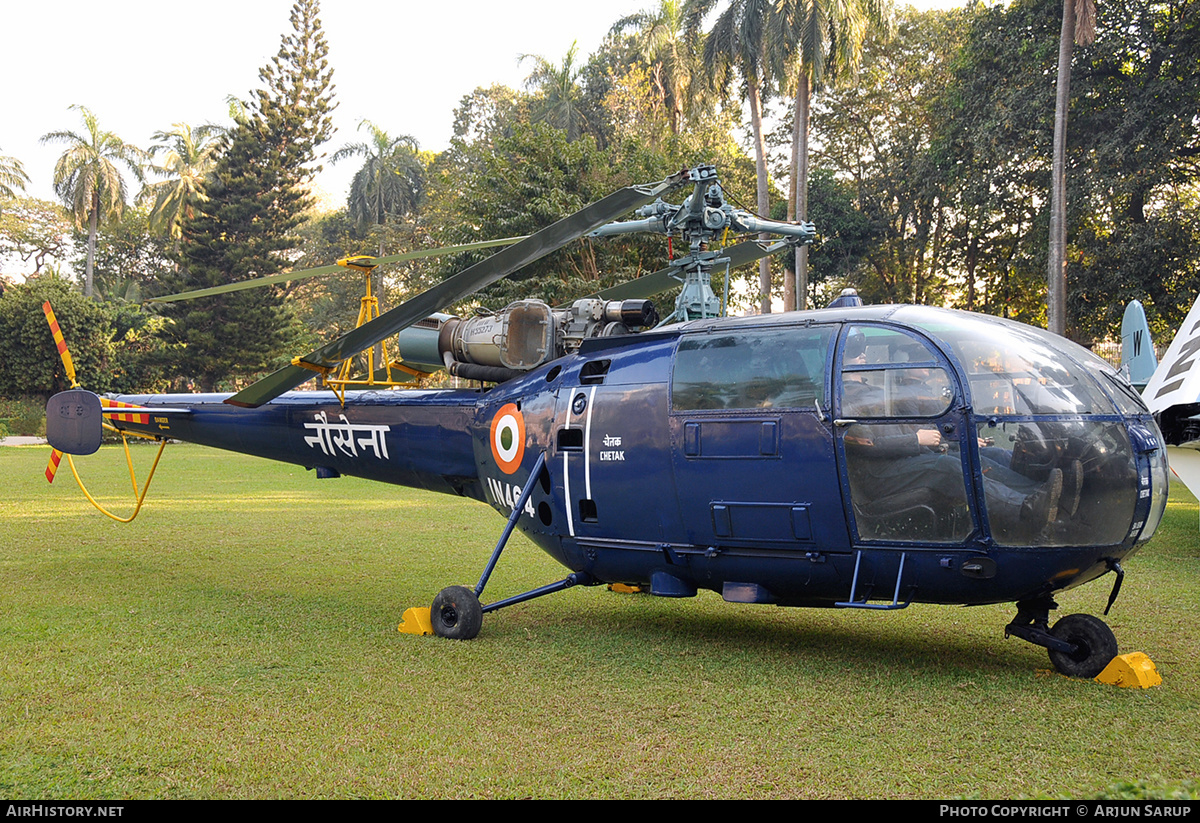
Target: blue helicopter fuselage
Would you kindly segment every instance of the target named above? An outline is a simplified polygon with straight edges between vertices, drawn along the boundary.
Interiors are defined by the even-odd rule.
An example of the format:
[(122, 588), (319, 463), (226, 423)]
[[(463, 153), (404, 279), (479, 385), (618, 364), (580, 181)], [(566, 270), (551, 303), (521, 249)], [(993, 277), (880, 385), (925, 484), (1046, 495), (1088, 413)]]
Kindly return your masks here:
[[(227, 395), (143, 395), (118, 398), (138, 405), (190, 409), (190, 413), (118, 420), (116, 426), (301, 465), (323, 476), (349, 475), (474, 498), (508, 516), (526, 485), (534, 484), (516, 526), (558, 562), (597, 581), (641, 584), (660, 596), (689, 596), (709, 588), (731, 601), (817, 606), (868, 606), (873, 602), (995, 603), (1034, 598), (1098, 578), (1152, 535), (1165, 506), (1166, 468), (1162, 438), (1140, 399), (1112, 368), (1063, 339), (997, 318), (919, 307), (878, 306), (742, 318), (701, 320), (637, 335), (593, 339), (571, 354), (490, 389), (349, 392), (343, 404), (330, 392), (290, 392), (255, 410), (226, 405)], [(1033, 505), (1064, 477), (1068, 486), (1045, 512)], [(921, 433), (936, 432), (936, 446), (920, 445)]]

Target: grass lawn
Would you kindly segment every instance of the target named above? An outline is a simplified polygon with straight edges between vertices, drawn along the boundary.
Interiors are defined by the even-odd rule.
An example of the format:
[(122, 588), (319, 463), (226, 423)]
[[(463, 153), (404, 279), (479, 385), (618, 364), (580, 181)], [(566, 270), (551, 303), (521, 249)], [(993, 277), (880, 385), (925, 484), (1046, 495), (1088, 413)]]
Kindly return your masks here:
[[(1044, 651), (1002, 633), (1015, 608), (915, 606), (892, 614), (725, 604), (713, 593), (677, 600), (578, 588), (485, 616), (480, 638), (466, 643), (402, 635), (395, 628), (406, 606), (427, 606), (440, 587), (475, 583), (504, 521), (482, 504), (348, 478), (318, 481), (302, 469), (195, 447), (169, 445), (142, 514), (129, 526), (105, 519), (82, 498), (65, 461), (52, 487), (42, 477), (48, 448), (0, 448), (0, 588), (0, 796), (11, 798), (376, 797), (766, 797), (802, 798), (1091, 797), (1124, 780), (1171, 786), (1195, 779), (1200, 766), (1200, 539), (1196, 499), (1175, 491), (1156, 539), (1126, 563), (1127, 581), (1108, 620), (1124, 651), (1144, 651), (1155, 661), (1165, 683), (1150, 690), (1125, 690), (1054, 674)], [(489, 601), (561, 578), (563, 570), (518, 534), (507, 549), (484, 597)], [(128, 475), (119, 448), (79, 461), (86, 481), (123, 513), (131, 509)], [(1061, 612), (1103, 613), (1112, 578), (1060, 595)], [(139, 469), (149, 465), (152, 449), (135, 449)]]

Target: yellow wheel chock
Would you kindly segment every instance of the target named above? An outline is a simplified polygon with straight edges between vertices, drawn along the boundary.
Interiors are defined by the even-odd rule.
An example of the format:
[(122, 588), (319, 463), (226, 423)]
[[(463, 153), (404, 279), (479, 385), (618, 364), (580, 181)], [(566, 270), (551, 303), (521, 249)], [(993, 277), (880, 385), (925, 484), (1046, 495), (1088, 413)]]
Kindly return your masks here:
[(618, 593), (632, 594), (646, 591), (640, 585), (632, 585), (620, 583), (613, 583), (608, 586), (608, 590)]
[(1134, 652), (1115, 657), (1101, 673), (1095, 677), (1096, 682), (1127, 688), (1149, 688), (1162, 684), (1162, 679), (1155, 666), (1148, 656), (1140, 652)]
[(430, 617), (430, 607), (414, 607), (406, 610), (403, 615), (401, 623), (398, 627), (398, 632), (417, 635), (433, 635), (433, 630)]

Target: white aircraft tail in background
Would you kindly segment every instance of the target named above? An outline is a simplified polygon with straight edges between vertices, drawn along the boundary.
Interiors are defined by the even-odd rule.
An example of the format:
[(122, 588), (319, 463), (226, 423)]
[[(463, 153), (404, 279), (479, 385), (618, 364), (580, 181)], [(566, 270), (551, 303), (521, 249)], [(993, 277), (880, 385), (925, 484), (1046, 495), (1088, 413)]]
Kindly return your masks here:
[[(1122, 325), (1122, 371), (1135, 386), (1144, 381), (1142, 396), (1149, 409), (1155, 416), (1168, 447), (1168, 462), (1173, 474), (1195, 493), (1200, 494), (1200, 367), (1200, 302), (1198, 297), (1158, 366), (1153, 367), (1154, 357), (1144, 313), (1140, 304), (1134, 301), (1127, 306)], [(1154, 371), (1147, 380), (1147, 362)]]

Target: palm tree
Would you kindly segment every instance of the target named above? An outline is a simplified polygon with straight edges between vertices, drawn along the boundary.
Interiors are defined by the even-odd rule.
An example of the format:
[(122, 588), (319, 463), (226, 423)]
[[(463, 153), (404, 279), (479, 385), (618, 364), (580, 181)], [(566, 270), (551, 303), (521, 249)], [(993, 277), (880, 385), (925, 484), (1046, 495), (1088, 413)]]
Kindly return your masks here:
[(138, 198), (152, 203), (149, 221), (151, 229), (165, 234), (173, 239), (177, 251), (181, 239), (183, 222), (194, 217), (196, 204), (207, 201), (205, 190), (207, 179), (214, 167), (221, 147), (220, 138), (225, 132), (224, 128), (209, 123), (195, 129), (184, 123), (176, 123), (170, 131), (157, 131), (152, 138), (158, 143), (151, 148), (149, 154), (153, 158), (163, 153), (163, 162), (151, 164), (150, 170), (166, 179), (145, 186)]
[(577, 63), (577, 43), (573, 43), (560, 64), (555, 65), (542, 56), (525, 54), (520, 56), (519, 61), (530, 60), (534, 61), (534, 69), (526, 81), (526, 88), (539, 90), (541, 96), (532, 114), (534, 122), (544, 122), (567, 133), (567, 142), (572, 142), (590, 129), (581, 107), (581, 92), (579, 81), (582, 69)]
[[(419, 146), (414, 138), (407, 135), (391, 136), (370, 121), (362, 120), (358, 129), (368, 128), (370, 141), (348, 144), (334, 153), (331, 159), (335, 163), (351, 157), (364, 157), (365, 161), (352, 180), (347, 205), (349, 216), (361, 227), (386, 224), (389, 218), (406, 216), (416, 211), (424, 194), (425, 182), (425, 168), (418, 154)], [(382, 235), (378, 254), (384, 254)]]
[(29, 178), (25, 172), (21, 163), (18, 159), (0, 155), (0, 197), (15, 197), (18, 190), (23, 191), (25, 184), (29, 182)]
[(1064, 335), (1066, 330), (1066, 208), (1065, 151), (1071, 65), (1074, 44), (1086, 45), (1094, 41), (1096, 8), (1094, 0), (1064, 0), (1058, 64), (1052, 170), (1052, 181), (1048, 262), (1048, 288), (1047, 311), (1049, 332)]
[[(731, 0), (730, 4), (716, 19), (704, 39), (703, 58), (710, 87), (727, 92), (736, 74), (742, 79), (750, 111), (757, 172), (757, 210), (761, 216), (767, 216), (769, 210), (765, 144), (763, 135), (762, 108), (764, 89), (769, 89), (773, 77), (767, 47), (768, 21), (775, 8), (774, 0)], [(684, 12), (686, 29), (693, 42), (698, 36), (702, 23), (714, 9), (719, 0), (688, 0)], [(771, 312), (771, 279), (769, 261), (764, 257), (760, 262), (760, 311), (765, 314)], [(761, 239), (768, 239), (768, 235), (762, 233)]]
[(96, 236), (101, 222), (120, 217), (126, 205), (127, 191), (125, 181), (117, 167), (118, 162), (126, 165), (140, 181), (142, 175), (141, 162), (145, 154), (137, 147), (126, 143), (113, 133), (101, 130), (93, 113), (84, 106), (71, 106), (81, 113), (85, 127), (84, 135), (68, 131), (51, 132), (41, 138), (41, 144), (65, 143), (68, 147), (56, 163), (54, 175), (54, 189), (81, 229), (86, 221), (88, 229), (88, 244), (84, 292), (85, 296), (92, 297)]
[(666, 110), (671, 133), (678, 134), (685, 114), (690, 107), (692, 79), (699, 69), (695, 53), (684, 34), (684, 8), (681, 0), (661, 0), (657, 11), (645, 11), (623, 17), (611, 27), (610, 34), (617, 35), (633, 29), (633, 40), (640, 59), (648, 66), (658, 99)]
[[(771, 19), (771, 47), (769, 51), (776, 72), (781, 76), (790, 74), (794, 77), (795, 109), (792, 148), (791, 177), (787, 220), (807, 219), (808, 145), (811, 94), (825, 84), (827, 71), (831, 71), (834, 79), (850, 76), (857, 70), (861, 59), (862, 45), (870, 26), (885, 27), (885, 14), (883, 0), (779, 0)], [(785, 310), (805, 308), (807, 285), (807, 246), (797, 247), (794, 283), (785, 282)]]

